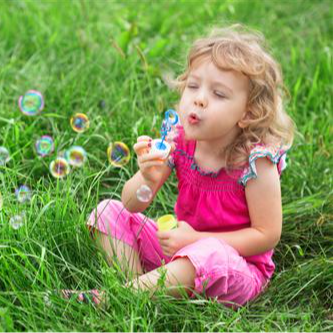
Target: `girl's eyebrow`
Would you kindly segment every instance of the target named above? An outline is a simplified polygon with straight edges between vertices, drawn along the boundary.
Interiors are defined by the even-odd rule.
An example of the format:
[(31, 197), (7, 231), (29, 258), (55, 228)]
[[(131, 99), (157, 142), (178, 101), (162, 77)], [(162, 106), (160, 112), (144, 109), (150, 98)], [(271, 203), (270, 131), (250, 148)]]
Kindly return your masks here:
[[(223, 87), (231, 93), (233, 93), (232, 89), (227, 86), (223, 83), (219, 81), (215, 81), (211, 83), (214, 85), (218, 85)], [(192, 74), (191, 73), (188, 77), (188, 78), (192, 77), (196, 79), (200, 79), (200, 77), (196, 75)]]

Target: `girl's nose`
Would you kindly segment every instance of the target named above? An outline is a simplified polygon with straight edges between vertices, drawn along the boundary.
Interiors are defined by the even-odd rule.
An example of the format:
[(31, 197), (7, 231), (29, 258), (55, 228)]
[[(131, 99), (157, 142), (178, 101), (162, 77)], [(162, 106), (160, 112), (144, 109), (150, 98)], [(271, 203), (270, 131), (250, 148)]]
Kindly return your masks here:
[(195, 105), (199, 107), (204, 108), (207, 106), (207, 99), (202, 95), (204, 94), (199, 94), (201, 95), (196, 96), (194, 103)]

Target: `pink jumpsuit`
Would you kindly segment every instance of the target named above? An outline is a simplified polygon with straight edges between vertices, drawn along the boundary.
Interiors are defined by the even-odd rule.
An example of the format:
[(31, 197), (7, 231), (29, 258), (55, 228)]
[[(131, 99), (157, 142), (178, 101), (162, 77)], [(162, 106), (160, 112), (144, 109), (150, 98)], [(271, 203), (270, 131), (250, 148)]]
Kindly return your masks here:
[[(205, 238), (186, 246), (170, 257), (164, 255), (160, 246), (156, 235), (157, 227), (155, 221), (141, 213), (129, 213), (119, 200), (103, 200), (91, 214), (87, 223), (101, 232), (123, 241), (138, 252), (143, 269), (147, 272), (162, 266), (162, 259), (167, 263), (181, 257), (187, 257), (196, 269), (195, 286), (195, 292), (190, 295), (191, 299), (197, 294), (216, 299), (227, 306), (236, 307), (256, 298), (265, 288), (274, 272), (275, 266), (272, 260), (273, 250), (253, 256), (243, 257), (232, 247), (225, 242), (214, 237)], [(178, 181), (178, 197), (174, 208), (177, 220), (189, 223), (195, 230), (215, 233), (232, 231), (250, 227), (251, 223), (245, 195), (245, 187), (248, 180), (257, 177), (255, 165), (255, 159), (265, 157), (276, 164), (280, 175), (285, 166), (286, 149), (279, 147), (256, 145), (250, 153), (249, 162), (243, 170), (235, 170), (229, 175), (223, 167), (217, 172), (206, 172), (197, 165), (194, 158), (196, 141), (187, 141), (184, 137), (183, 127), (179, 127), (179, 135), (176, 140), (176, 149), (169, 159), (168, 164), (171, 168), (175, 168)], [(168, 214), (173, 212), (164, 212), (160, 215)]]

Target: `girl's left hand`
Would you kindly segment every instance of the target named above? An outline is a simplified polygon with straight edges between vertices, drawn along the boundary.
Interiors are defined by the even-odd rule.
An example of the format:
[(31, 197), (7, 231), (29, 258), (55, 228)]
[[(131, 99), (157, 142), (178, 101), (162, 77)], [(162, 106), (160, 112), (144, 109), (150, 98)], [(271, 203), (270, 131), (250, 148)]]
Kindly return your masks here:
[(165, 255), (171, 257), (179, 250), (185, 246), (191, 244), (197, 240), (198, 232), (190, 226), (187, 222), (183, 221), (178, 221), (178, 227), (174, 229), (167, 231), (157, 231), (156, 235), (157, 235), (160, 245)]

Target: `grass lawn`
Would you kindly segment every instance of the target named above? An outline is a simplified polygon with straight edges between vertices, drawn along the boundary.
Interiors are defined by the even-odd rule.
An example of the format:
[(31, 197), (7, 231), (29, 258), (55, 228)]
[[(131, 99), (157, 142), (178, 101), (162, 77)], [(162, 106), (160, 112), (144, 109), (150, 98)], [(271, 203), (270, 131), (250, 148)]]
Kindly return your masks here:
[[(332, 88), (332, 7), (330, 1), (225, 1), (193, 2), (185, 1), (136, 2), (86, 1), (14, 1), (0, 0), (0, 144), (9, 150), (11, 159), (4, 168), (0, 166), (0, 189), (3, 199), (3, 208), (0, 213), (0, 330), (7, 331), (290, 331), (333, 331), (332, 290), (333, 273), (332, 262)], [(295, 142), (287, 158), (288, 166), (281, 178), (284, 214), (283, 235), (273, 257), (277, 267), (269, 289), (257, 300), (236, 312), (212, 300), (172, 300), (162, 292), (152, 301), (145, 292), (134, 296), (132, 291), (123, 287), (124, 276), (117, 266), (110, 268), (89, 238), (85, 223), (90, 211), (104, 198), (120, 199), (122, 186), (138, 169), (134, 156), (124, 168), (115, 168), (108, 163), (106, 152), (109, 142), (122, 141), (131, 148), (140, 134), (156, 136), (165, 111), (177, 102), (178, 97), (163, 81), (164, 72), (182, 73), (185, 63), (187, 50), (194, 39), (209, 31), (210, 26), (240, 22), (263, 31), (274, 55), (281, 64), (285, 81), (291, 96), (286, 108), (298, 126)], [(106, 310), (97, 310), (92, 306), (67, 302), (52, 294), (45, 298), (45, 292), (63, 288), (82, 289), (104, 287), (110, 292), (111, 304)], [(47, 168), (56, 155), (74, 145), (83, 146), (89, 155), (85, 167), (75, 169), (63, 180), (54, 179)], [(177, 193), (176, 180), (174, 174), (163, 187), (145, 214), (152, 218), (172, 212)], [(28, 117), (20, 112), (17, 102), (19, 97), (31, 88), (41, 91), (45, 98), (45, 107), (40, 116)], [(36, 155), (34, 145), (37, 138), (45, 133), (55, 138), (55, 153), (43, 158)], [(85, 113), (90, 119), (90, 129), (80, 135), (72, 130), (69, 120), (75, 112)], [(31, 203), (19, 204), (14, 191), (24, 183), (32, 189)], [(9, 225), (10, 217), (25, 212), (25, 224), (16, 231)]]

